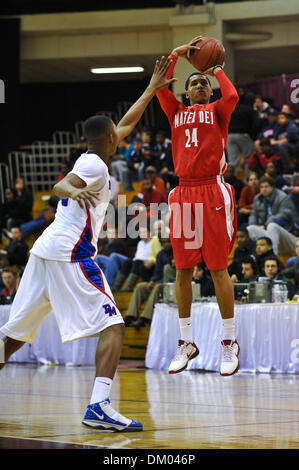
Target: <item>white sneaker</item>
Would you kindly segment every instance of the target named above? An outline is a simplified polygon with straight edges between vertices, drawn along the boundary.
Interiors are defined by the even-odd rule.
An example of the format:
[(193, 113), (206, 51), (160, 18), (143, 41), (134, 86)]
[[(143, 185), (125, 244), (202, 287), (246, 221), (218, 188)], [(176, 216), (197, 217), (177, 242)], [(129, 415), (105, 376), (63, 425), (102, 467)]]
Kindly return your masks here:
[(180, 339), (178, 343), (178, 348), (176, 352), (175, 356), (170, 365), (168, 371), (171, 374), (178, 373), (182, 371), (187, 367), (189, 361), (199, 355), (199, 351), (195, 343), (188, 343)]
[(238, 371), (240, 366), (238, 358), (240, 348), (237, 342), (238, 341), (226, 340), (221, 341), (222, 349), (222, 358), (220, 371), (220, 375), (225, 376), (229, 376), (234, 374)]

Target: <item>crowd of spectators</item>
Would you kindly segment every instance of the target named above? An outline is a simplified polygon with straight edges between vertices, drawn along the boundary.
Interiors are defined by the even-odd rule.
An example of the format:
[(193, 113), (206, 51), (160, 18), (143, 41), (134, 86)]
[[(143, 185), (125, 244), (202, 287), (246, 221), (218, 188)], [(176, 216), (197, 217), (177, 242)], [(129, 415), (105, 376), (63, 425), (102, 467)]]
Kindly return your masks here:
[[(287, 281), (289, 298), (299, 294), (299, 164), (299, 121), (286, 103), (279, 110), (273, 101), (238, 87), (239, 101), (231, 117), (226, 152), (227, 170), (223, 178), (234, 187), (237, 206), (238, 228), (235, 252), (229, 266), (229, 272), (234, 282), (246, 282), (264, 276), (272, 280), (281, 279)], [(116, 153), (112, 156), (109, 169), (111, 181), (111, 203), (114, 210), (113, 216), (114, 226), (110, 231), (108, 218), (105, 237), (99, 239), (96, 262), (104, 272), (113, 292), (132, 292), (131, 302), (125, 317), (125, 323), (138, 329), (151, 321), (154, 304), (161, 296), (163, 282), (175, 282), (175, 267), (167, 229), (153, 208), (152, 203), (166, 203), (170, 191), (179, 183), (173, 167), (171, 142), (164, 130), (142, 128), (120, 143)], [(32, 235), (37, 236), (54, 220), (58, 199), (51, 197), (39, 215), (33, 219), (32, 212), (34, 196), (21, 178), (17, 178), (14, 187), (5, 190), (5, 201), (1, 206), (1, 241), (5, 242), (0, 251), (0, 284), (1, 303), (11, 303), (28, 257), (27, 239)], [(147, 228), (140, 228), (138, 236), (122, 238), (119, 234), (123, 227), (115, 226), (119, 209), (118, 200), (120, 184), (129, 199), (125, 204), (136, 203), (136, 211), (143, 207), (146, 214)], [(194, 268), (193, 281), (201, 284), (201, 293), (205, 296), (214, 296), (215, 292), (209, 272), (203, 263)], [(59, 182), (72, 168), (77, 158), (88, 149), (85, 137), (80, 137), (76, 148), (71, 151), (68, 161), (60, 167)], [(154, 237), (150, 236), (150, 222), (156, 220)], [(126, 215), (124, 223), (127, 227), (136, 214)], [(290, 255), (285, 267), (280, 259), (280, 255)], [(138, 317), (142, 302), (147, 302), (142, 315)]]

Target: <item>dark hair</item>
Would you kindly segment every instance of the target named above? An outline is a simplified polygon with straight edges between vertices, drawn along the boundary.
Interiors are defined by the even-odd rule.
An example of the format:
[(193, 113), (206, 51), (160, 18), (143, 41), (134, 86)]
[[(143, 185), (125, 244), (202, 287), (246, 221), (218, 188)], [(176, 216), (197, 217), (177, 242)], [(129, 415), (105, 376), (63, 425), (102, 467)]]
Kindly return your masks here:
[(258, 172), (254, 170), (249, 170), (248, 172), (247, 181), (248, 183), (251, 174), (255, 174), (258, 180), (259, 178), (260, 177)]
[(255, 260), (252, 256), (248, 256), (242, 260), (242, 264), (250, 264), (253, 270), (255, 275), (259, 274), (258, 273), (258, 267)]
[(266, 176), (262, 176), (260, 180), (260, 186), (263, 183), (267, 183), (271, 186), (274, 187), (275, 184), (272, 178)]
[(89, 118), (85, 121), (83, 126), (84, 134), (88, 141), (98, 139), (109, 134), (111, 127), (113, 121), (107, 116), (101, 115), (96, 115)]
[(266, 258), (265, 257), (264, 264), (264, 268), (265, 266), (266, 261), (272, 260), (270, 261), (275, 261), (277, 264), (278, 270), (279, 268), (279, 261), (277, 257), (275, 256), (270, 256)]
[(237, 232), (241, 232), (245, 233), (248, 237), (249, 239), (249, 233), (246, 227), (239, 227), (237, 230)]
[(281, 111), (279, 112), (278, 112), (277, 116), (282, 115), (286, 117), (288, 120), (289, 118), (289, 117), (287, 113)]
[(192, 76), (199, 75), (203, 76), (208, 82), (210, 87), (211, 87), (211, 83), (208, 77), (204, 74), (200, 72), (192, 72), (194, 73), (190, 74), (185, 83), (185, 88), (186, 92), (188, 90), (189, 82)]
[(2, 269), (2, 274), (6, 272), (12, 273), (16, 278), (18, 275), (18, 271), (16, 267), (12, 266), (7, 266)]
[(273, 242), (272, 241), (269, 237), (263, 236), (261, 237), (260, 237), (255, 241), (264, 240), (266, 241), (268, 245), (272, 247), (273, 246)]

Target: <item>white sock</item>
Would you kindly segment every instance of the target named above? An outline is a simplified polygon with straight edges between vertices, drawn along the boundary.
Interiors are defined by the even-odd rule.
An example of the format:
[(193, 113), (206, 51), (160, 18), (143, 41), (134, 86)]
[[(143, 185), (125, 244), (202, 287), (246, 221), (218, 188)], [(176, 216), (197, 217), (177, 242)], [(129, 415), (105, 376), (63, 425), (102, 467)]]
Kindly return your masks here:
[(235, 339), (235, 321), (234, 317), (230, 318), (221, 320), (223, 321), (223, 330), (222, 339), (225, 340), (230, 340), (234, 341)]
[(179, 322), (181, 335), (181, 339), (188, 343), (192, 343), (193, 342), (192, 335), (191, 321), (191, 317), (186, 317), (188, 318), (179, 318)]
[(94, 380), (93, 388), (91, 397), (90, 402), (90, 404), (97, 403), (109, 398), (111, 386), (112, 384), (112, 379), (105, 377), (96, 377)]

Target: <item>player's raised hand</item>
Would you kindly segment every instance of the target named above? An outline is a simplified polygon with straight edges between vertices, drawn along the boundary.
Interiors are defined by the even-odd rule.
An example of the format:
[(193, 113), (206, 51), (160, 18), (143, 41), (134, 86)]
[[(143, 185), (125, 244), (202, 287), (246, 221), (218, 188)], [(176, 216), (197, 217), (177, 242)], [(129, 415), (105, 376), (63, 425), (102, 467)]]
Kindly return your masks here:
[(85, 203), (89, 208), (91, 204), (91, 206), (96, 207), (95, 199), (99, 199), (99, 195), (100, 193), (94, 190), (86, 188), (75, 188), (75, 187), (71, 190), (70, 194), (70, 198), (78, 202), (79, 206), (82, 208), (84, 208)]
[(202, 36), (197, 36), (192, 39), (189, 43), (183, 45), (176, 48), (172, 51), (172, 54), (178, 56), (176, 57), (181, 57), (185, 58), (190, 64), (190, 52), (193, 50), (200, 50), (200, 47), (196, 45), (201, 39), (202, 41)]
[(167, 72), (169, 69), (171, 65), (172, 61), (170, 58), (166, 58), (162, 55), (161, 59), (157, 59), (155, 65), (154, 71), (149, 84), (149, 88), (151, 88), (157, 91), (162, 88), (163, 88), (178, 80), (175, 78), (167, 79), (166, 76)]

